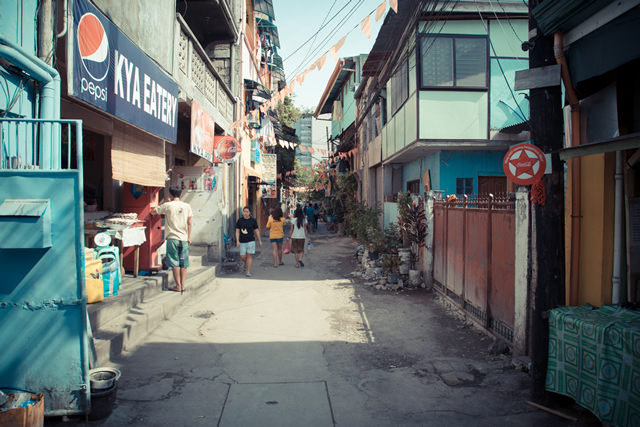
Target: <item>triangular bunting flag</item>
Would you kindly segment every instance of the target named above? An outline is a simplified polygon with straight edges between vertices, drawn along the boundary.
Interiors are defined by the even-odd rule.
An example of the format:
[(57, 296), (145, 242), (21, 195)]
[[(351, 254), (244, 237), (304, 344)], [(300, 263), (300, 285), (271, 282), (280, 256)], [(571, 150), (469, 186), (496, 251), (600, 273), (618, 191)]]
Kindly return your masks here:
[(361, 29), (363, 33), (367, 38), (371, 38), (371, 28), (370, 15), (369, 15), (361, 21), (360, 26), (361, 24)]
[(321, 70), (324, 65), (324, 64), (326, 61), (326, 57), (327, 53), (325, 52), (320, 59), (319, 58), (317, 62), (318, 62), (317, 69), (320, 70)]
[(345, 35), (333, 46), (330, 49), (330, 51), (333, 56), (334, 60), (336, 60), (337, 62), (338, 57), (337, 53), (344, 44), (347, 36)]
[(392, 8), (397, 15), (398, 4), (397, 0), (389, 0), (389, 3), (391, 10)]
[(384, 14), (386, 7), (386, 0), (384, 0), (376, 9), (375, 20), (376, 22), (380, 20), (384, 15)]
[(308, 147), (310, 148), (308, 149), (311, 154), (314, 154), (315, 152), (315, 151), (312, 147)]

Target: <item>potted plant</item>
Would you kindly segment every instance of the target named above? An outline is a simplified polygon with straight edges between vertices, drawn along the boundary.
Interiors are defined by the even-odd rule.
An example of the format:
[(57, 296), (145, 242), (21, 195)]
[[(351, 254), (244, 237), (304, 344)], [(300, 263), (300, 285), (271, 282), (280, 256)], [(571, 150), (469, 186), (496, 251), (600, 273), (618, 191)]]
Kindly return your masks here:
[(407, 225), (410, 219), (410, 214), (411, 208), (413, 204), (413, 200), (409, 192), (399, 192), (397, 198), (398, 218), (397, 216), (398, 223), (398, 227), (401, 234), (402, 244), (403, 249), (409, 247), (409, 238), (406, 231)]
[(424, 246), (424, 241), (426, 234), (425, 214), (422, 201), (419, 198), (417, 203), (412, 202), (405, 214), (404, 222), (399, 226), (406, 237), (411, 251), (411, 269), (415, 269), (415, 265), (418, 258), (419, 248)]
[(382, 232), (377, 228), (370, 228), (368, 231), (369, 253), (372, 260), (378, 259), (380, 253), (384, 251), (385, 247), (384, 242), (384, 236)]
[(383, 250), (385, 250), (389, 253), (396, 253), (402, 244), (402, 237), (399, 229), (396, 223), (392, 222), (383, 230)]
[(383, 269), (388, 275), (388, 282), (394, 284), (398, 282), (398, 272), (399, 268), (402, 263), (402, 261), (399, 256), (394, 254), (392, 255), (387, 255), (383, 256)]

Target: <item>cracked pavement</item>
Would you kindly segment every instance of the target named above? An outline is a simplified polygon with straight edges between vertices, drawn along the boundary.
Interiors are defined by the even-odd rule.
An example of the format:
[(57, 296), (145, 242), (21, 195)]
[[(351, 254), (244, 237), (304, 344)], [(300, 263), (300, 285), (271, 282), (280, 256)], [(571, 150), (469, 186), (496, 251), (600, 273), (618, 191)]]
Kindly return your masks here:
[(123, 373), (119, 383), (116, 406), (110, 417), (97, 423), (107, 426), (138, 425), (171, 426), (191, 425), (322, 426), (493, 426), (498, 425), (539, 426), (565, 426), (570, 422), (528, 406), (530, 380), (527, 374), (514, 369), (508, 356), (488, 354), (491, 339), (470, 325), (464, 323), (436, 301), (436, 294), (422, 290), (394, 292), (378, 291), (351, 278), (349, 274), (355, 267), (355, 245), (350, 238), (312, 233), (313, 249), (305, 258), (305, 268), (294, 268), (293, 255), (285, 255), (284, 266), (272, 268), (270, 251), (264, 245), (254, 264), (252, 279), (236, 272), (220, 277), (198, 301), (184, 305), (178, 313), (155, 329), (145, 340), (123, 354), (116, 365)]

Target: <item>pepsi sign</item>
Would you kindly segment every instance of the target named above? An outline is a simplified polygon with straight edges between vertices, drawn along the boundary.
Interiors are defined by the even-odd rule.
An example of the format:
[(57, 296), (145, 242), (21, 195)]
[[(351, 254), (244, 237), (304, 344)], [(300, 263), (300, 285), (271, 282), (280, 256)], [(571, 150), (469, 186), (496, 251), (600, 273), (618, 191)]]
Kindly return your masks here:
[(75, 0), (73, 7), (74, 24), (72, 64), (69, 68), (73, 71), (69, 89), (69, 95), (76, 97), (116, 117), (173, 143), (177, 141), (177, 127), (178, 87), (176, 83), (92, 4), (87, 0)]

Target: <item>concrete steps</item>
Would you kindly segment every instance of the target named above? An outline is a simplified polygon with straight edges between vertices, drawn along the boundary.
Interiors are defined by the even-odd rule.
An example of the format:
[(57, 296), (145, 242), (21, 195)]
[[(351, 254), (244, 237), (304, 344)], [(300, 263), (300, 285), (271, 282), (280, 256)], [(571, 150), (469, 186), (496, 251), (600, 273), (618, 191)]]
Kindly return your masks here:
[(186, 291), (182, 294), (167, 290), (169, 283), (173, 284), (170, 271), (163, 271), (150, 276), (143, 276), (136, 278), (126, 277), (121, 285), (119, 295), (106, 298), (103, 302), (88, 305), (89, 317), (93, 333), (97, 359), (97, 366), (106, 366), (114, 358), (144, 338), (164, 320), (169, 319), (184, 303), (198, 298), (216, 284), (216, 266), (202, 265), (200, 256), (190, 257), (190, 265), (187, 276)]

